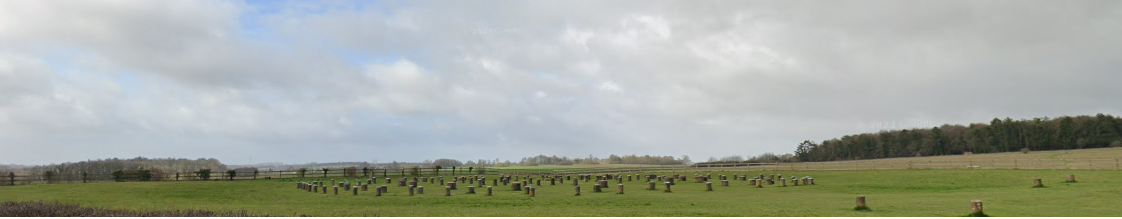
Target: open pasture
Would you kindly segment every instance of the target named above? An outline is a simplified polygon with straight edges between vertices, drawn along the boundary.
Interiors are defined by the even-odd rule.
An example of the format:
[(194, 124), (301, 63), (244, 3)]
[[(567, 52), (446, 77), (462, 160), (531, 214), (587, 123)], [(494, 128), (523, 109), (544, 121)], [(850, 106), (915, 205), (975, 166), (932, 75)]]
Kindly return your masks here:
[[(501, 184), (493, 185), (494, 175), (486, 176), (488, 186), (494, 186), (492, 196), (486, 196), (486, 186), (477, 186), (475, 194), (467, 194), (468, 183), (463, 182), (447, 197), (438, 182), (419, 182), (425, 189), (424, 194), (409, 196), (407, 187), (397, 185), (398, 178), (387, 184), (382, 177), (366, 191), (359, 191), (357, 196), (341, 188), (338, 195), (310, 192), (296, 188), (299, 181), (331, 181), (317, 178), (232, 181), (148, 182), (61, 184), (0, 187), (0, 201), (54, 201), (114, 209), (151, 210), (197, 209), (215, 211), (246, 211), (253, 214), (332, 216), (681, 216), (961, 216), (970, 213), (969, 201), (977, 199), (985, 202), (985, 213), (992, 216), (1122, 216), (1122, 207), (1116, 199), (1122, 192), (1122, 175), (1115, 171), (1093, 170), (879, 170), (874, 171), (756, 171), (649, 173), (622, 173), (625, 194), (617, 194), (616, 180), (609, 180), (609, 187), (598, 193), (593, 188), (596, 180), (580, 181), (581, 195), (575, 197), (571, 179), (552, 185), (547, 181), (536, 187), (534, 197)], [(758, 188), (731, 176), (735, 174), (752, 177), (761, 175), (812, 176), (818, 184), (781, 187), (779, 182)], [(685, 175), (689, 180), (675, 182), (670, 193), (664, 192), (662, 182), (653, 190), (646, 190), (648, 183), (634, 174)], [(705, 183), (693, 182), (693, 174), (711, 174), (713, 191), (706, 191)], [(856, 196), (866, 196), (870, 211), (853, 211)], [(730, 185), (724, 188), (717, 179), (721, 174), (729, 175)], [(1040, 177), (1045, 188), (1033, 188), (1031, 181)], [(384, 194), (376, 196), (374, 186), (388, 186)], [(1076, 175), (1078, 183), (1064, 182), (1069, 173)], [(335, 178), (337, 184), (345, 179)]]

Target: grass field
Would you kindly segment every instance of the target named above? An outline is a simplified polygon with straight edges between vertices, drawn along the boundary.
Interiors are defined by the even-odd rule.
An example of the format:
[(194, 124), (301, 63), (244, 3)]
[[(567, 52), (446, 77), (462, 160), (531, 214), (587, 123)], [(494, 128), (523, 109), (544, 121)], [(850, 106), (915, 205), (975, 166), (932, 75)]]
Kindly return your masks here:
[[(198, 209), (216, 211), (246, 210), (251, 213), (277, 216), (306, 214), (316, 216), (628, 216), (960, 216), (969, 213), (968, 201), (975, 199), (984, 200), (986, 213), (992, 216), (1122, 216), (1122, 204), (1117, 200), (1122, 191), (1122, 175), (1118, 171), (1098, 170), (878, 170), (874, 171), (800, 171), (712, 172), (714, 177), (718, 174), (745, 174), (754, 175), (780, 173), (786, 176), (813, 175), (818, 185), (754, 188), (741, 181), (733, 181), (731, 187), (721, 187), (714, 181), (714, 192), (705, 192), (703, 183), (679, 182), (672, 193), (645, 190), (645, 182), (625, 180), (626, 194), (618, 195), (613, 187), (602, 193), (592, 193), (592, 182), (582, 182), (582, 196), (574, 196), (570, 180), (563, 185), (551, 186), (546, 181), (538, 188), (537, 197), (529, 197), (504, 186), (496, 186), (494, 196), (484, 196), (485, 188), (476, 189), (480, 194), (468, 195), (464, 184), (449, 197), (443, 196), (443, 186), (421, 183), (427, 189), (425, 194), (409, 197), (405, 187), (390, 186), (388, 194), (375, 198), (372, 189), (354, 196), (348, 193), (337, 195), (308, 193), (295, 188), (295, 180), (268, 180), (217, 182), (141, 182), (38, 185), (0, 187), (0, 201), (29, 201), (42, 200), (127, 210), (157, 210)], [(852, 211), (857, 194), (867, 196), (870, 212)], [(1042, 178), (1047, 188), (1031, 188), (1032, 178)], [(1064, 177), (1069, 173), (1077, 174), (1078, 183), (1064, 183)]]

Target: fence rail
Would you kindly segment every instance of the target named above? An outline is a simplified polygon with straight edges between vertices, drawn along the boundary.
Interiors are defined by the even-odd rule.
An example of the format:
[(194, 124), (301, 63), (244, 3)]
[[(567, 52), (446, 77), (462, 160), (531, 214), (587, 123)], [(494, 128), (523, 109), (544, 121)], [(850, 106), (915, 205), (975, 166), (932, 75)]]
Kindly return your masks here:
[[(445, 176), (463, 175), (530, 174), (534, 175), (547, 174), (559, 175), (572, 174), (591, 174), (641, 172), (669, 172), (714, 170), (723, 171), (816, 170), (886, 170), (909, 169), (1065, 169), (1078, 170), (1122, 170), (1122, 163), (1119, 158), (1111, 159), (984, 159), (962, 158), (944, 158), (927, 160), (893, 159), (820, 162), (771, 163), (702, 164), (692, 166), (676, 165), (600, 168), (576, 168), (555, 170), (543, 169), (527, 169), (495, 168), (471, 169), (457, 168), (454, 173), (451, 169), (422, 168), (368, 169), (348, 169), (344, 168), (308, 170), (301, 174), (299, 170), (261, 170), (254, 172), (237, 172), (232, 177), (225, 172), (214, 172), (208, 180), (214, 181), (223, 180), (297, 179), (314, 178), (382, 177)], [(137, 176), (116, 177), (108, 173), (89, 173), (84, 176), (72, 174), (59, 175), (48, 177), (40, 174), (28, 175), (14, 175), (11, 173), (0, 176), (0, 186), (39, 184), (129, 181), (139, 181)], [(199, 175), (193, 172), (155, 173), (148, 181), (198, 181), (203, 180)]]

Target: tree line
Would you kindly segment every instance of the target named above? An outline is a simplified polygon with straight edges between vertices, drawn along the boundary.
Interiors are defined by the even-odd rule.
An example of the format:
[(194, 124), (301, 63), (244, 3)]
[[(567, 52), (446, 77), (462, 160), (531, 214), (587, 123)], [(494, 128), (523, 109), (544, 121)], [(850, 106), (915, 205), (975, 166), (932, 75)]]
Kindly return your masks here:
[(927, 129), (909, 129), (849, 135), (816, 143), (808, 140), (797, 145), (794, 155), (798, 161), (823, 161), (947, 155), (962, 154), (967, 152), (980, 153), (1096, 148), (1111, 147), (1122, 147), (1122, 118), (1104, 114), (1098, 114), (1094, 116), (1065, 116), (1057, 118), (1040, 118), (1016, 120), (995, 118), (987, 124), (977, 123), (966, 125), (944, 125)]
[(118, 179), (125, 175), (144, 178), (160, 177), (177, 172), (190, 173), (200, 170), (226, 171), (227, 167), (216, 159), (210, 158), (187, 159), (181, 158), (153, 158), (138, 157), (129, 159), (122, 159), (116, 158), (69, 162), (58, 164), (31, 166), (13, 166), (5, 169), (14, 175), (29, 176), (33, 178), (41, 178), (49, 180), (80, 180), (84, 178), (110, 175)]
[(612, 154), (607, 158), (600, 158), (590, 155), (585, 158), (571, 158), (563, 156), (559, 157), (555, 155), (551, 156), (540, 155), (532, 157), (528, 157), (522, 158), (518, 164), (524, 166), (551, 165), (571, 165), (580, 164), (584, 165), (599, 164), (636, 164), (659, 165), (679, 165), (691, 162), (688, 156), (683, 155), (680, 159), (672, 156), (631, 155), (625, 155), (621, 156)]

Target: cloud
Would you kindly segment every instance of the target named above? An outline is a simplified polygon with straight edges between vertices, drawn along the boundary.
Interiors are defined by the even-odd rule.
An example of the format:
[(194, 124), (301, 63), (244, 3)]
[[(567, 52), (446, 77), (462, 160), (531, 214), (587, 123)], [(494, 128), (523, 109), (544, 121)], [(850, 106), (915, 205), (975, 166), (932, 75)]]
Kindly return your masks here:
[[(0, 151), (0, 163), (43, 163), (114, 157), (212, 157), (238, 164), (249, 159), (295, 162), (425, 160), (434, 157), (512, 159), (544, 153), (574, 156), (644, 153), (699, 157), (789, 152), (801, 140), (820, 140), (890, 126), (980, 122), (996, 117), (1022, 118), (1097, 113), (1119, 113), (1117, 77), (1122, 41), (1114, 40), (1122, 30), (1122, 7), (1110, 1), (1071, 1), (1060, 4), (1038, 1), (683, 2), (661, 1), (579, 2), (342, 2), (320, 5), (285, 2), (246, 3), (235, 1), (141, 2), (113, 1), (8, 1), (0, 3)], [(44, 157), (40, 151), (58, 152)]]

